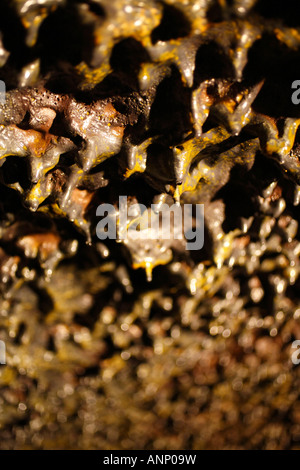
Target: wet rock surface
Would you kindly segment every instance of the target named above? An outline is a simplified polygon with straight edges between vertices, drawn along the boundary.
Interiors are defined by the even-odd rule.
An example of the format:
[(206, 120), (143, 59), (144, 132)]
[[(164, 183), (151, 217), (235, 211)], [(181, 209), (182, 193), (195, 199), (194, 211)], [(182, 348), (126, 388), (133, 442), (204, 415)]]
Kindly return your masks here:
[[(299, 449), (300, 431), (298, 366), (292, 363), (293, 341), (300, 338), (299, 267), (300, 110), (291, 102), (291, 85), (300, 75), (300, 26), (293, 12), (296, 3), (245, 0), (225, 1), (82, 1), (52, 0), (46, 1), (2, 1), (0, 12), (0, 77), (7, 87), (6, 102), (0, 105), (0, 337), (6, 346), (6, 365), (0, 365), (0, 448), (6, 449)], [(96, 209), (101, 202), (113, 204), (117, 212), (119, 195), (127, 195), (129, 204), (142, 203), (150, 210), (151, 203), (204, 204), (205, 238), (203, 249), (187, 251), (179, 240), (124, 240), (98, 240)], [(127, 224), (142, 222), (138, 216)]]

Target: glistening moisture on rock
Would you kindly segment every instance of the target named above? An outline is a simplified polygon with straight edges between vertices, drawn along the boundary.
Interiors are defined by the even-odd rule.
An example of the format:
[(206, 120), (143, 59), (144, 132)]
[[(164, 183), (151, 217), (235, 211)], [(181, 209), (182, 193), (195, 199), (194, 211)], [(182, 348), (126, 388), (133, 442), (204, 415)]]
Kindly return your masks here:
[[(0, 385), (0, 449), (297, 449), (300, 441), (299, 374), (293, 343), (300, 339), (299, 276), (300, 233), (298, 228), (300, 193), (300, 106), (297, 102), (300, 73), (300, 24), (296, 13), (297, 1), (245, 0), (3, 0), (0, 7)], [(191, 231), (197, 228), (197, 205), (203, 205), (204, 244), (197, 251), (186, 246), (183, 225), (172, 216), (167, 236), (155, 236), (148, 221), (164, 207), (182, 210), (191, 205)], [(115, 224), (115, 237), (104, 236), (99, 216), (104, 204)], [(122, 236), (122, 229), (139, 228), (141, 238)], [(123, 196), (128, 208), (123, 226), (118, 223)]]

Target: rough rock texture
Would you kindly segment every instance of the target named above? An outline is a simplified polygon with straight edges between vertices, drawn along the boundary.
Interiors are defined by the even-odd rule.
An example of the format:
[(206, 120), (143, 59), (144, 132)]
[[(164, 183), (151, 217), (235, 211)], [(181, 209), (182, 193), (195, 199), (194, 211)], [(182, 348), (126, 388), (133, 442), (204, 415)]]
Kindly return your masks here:
[[(59, 0), (40, 1), (14, 0), (0, 3), (0, 77), (7, 85), (6, 103), (0, 106), (0, 337), (6, 344), (7, 364), (0, 366), (0, 448), (5, 449), (286, 449), (300, 447), (299, 369), (291, 360), (293, 340), (300, 339), (299, 272), (300, 237), (298, 228), (300, 193), (300, 108), (291, 103), (291, 83), (300, 77), (300, 24), (294, 12), (297, 2), (258, 0), (75, 1)], [(96, 207), (101, 203), (112, 203), (118, 211), (119, 195), (128, 195), (129, 205), (139, 202), (149, 207), (151, 203), (204, 204), (205, 244), (200, 251), (187, 251), (180, 240), (108, 240), (100, 241), (96, 234)], [(132, 217), (127, 224), (138, 223), (141, 219)]]

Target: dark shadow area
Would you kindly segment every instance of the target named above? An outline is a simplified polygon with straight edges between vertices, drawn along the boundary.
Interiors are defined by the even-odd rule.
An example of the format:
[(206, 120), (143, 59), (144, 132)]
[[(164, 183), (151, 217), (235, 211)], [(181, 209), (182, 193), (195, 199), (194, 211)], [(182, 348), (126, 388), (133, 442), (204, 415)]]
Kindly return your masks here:
[(159, 25), (152, 31), (151, 38), (153, 45), (159, 41), (167, 41), (171, 39), (176, 39), (182, 37), (188, 36), (191, 30), (190, 24), (188, 20), (181, 11), (171, 5), (163, 4), (163, 14), (162, 19)]
[(225, 78), (229, 79), (235, 77), (235, 72), (232, 64), (229, 57), (225, 54), (223, 49), (219, 45), (214, 42), (211, 42), (201, 45), (197, 52), (196, 57), (194, 79), (194, 87), (196, 90), (202, 81), (212, 78)]

